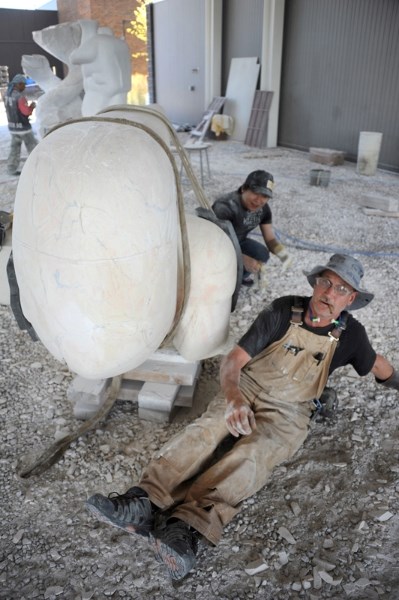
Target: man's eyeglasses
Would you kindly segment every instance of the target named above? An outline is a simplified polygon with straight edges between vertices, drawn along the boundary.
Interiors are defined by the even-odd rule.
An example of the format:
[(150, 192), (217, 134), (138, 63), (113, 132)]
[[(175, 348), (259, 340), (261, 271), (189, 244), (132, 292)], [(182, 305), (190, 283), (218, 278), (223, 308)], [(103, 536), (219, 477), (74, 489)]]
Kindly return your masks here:
[(344, 296), (350, 294), (355, 290), (349, 289), (344, 285), (340, 284), (333, 284), (328, 278), (322, 277), (315, 277), (315, 284), (323, 289), (327, 289), (332, 288), (335, 293), (340, 296)]

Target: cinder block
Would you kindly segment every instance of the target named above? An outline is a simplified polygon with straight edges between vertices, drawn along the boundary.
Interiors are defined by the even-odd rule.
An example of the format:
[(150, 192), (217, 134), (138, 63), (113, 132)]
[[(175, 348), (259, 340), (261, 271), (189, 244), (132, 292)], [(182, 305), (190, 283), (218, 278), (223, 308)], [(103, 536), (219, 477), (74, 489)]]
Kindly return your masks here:
[(345, 158), (345, 152), (341, 151), (329, 149), (309, 147), (310, 157), (311, 161), (332, 166), (343, 165)]
[(358, 205), (376, 209), (383, 211), (390, 212), (399, 212), (399, 199), (387, 196), (363, 195), (362, 197), (355, 199)]

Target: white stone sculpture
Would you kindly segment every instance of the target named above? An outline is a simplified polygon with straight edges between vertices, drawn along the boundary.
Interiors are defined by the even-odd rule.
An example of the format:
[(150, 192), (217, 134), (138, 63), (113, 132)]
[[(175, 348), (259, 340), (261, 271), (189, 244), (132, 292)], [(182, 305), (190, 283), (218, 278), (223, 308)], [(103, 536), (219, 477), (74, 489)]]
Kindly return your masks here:
[(59, 85), (61, 80), (58, 76), (53, 73), (49, 61), (44, 55), (35, 54), (33, 55), (23, 55), (21, 61), (21, 65), (25, 74), (30, 77), (36, 82), (43, 92), (47, 92)]
[(83, 76), (83, 84), (85, 93), (82, 105), (82, 116), (90, 116), (96, 114), (103, 109), (112, 105), (127, 104), (127, 95), (131, 87), (131, 61), (129, 48), (125, 41), (114, 37), (112, 30), (107, 27), (99, 27), (91, 21), (86, 21), (87, 25), (82, 30), (82, 38), (80, 46), (72, 52), (70, 58), (73, 65), (81, 65)]
[[(23, 312), (48, 350), (77, 374), (89, 379), (104, 378), (124, 373), (143, 363), (160, 345), (173, 326), (178, 300), (182, 295), (182, 258), (177, 191), (178, 172), (172, 153), (149, 132), (136, 125), (130, 106), (121, 116), (125, 122), (93, 120), (67, 124), (48, 134), (28, 157), (19, 181), (15, 202), (13, 232), (13, 256)], [(211, 355), (227, 337), (231, 302), (236, 280), (236, 259), (232, 243), (217, 226), (196, 216), (188, 216), (189, 250), (193, 281), (188, 292), (187, 303), (176, 333), (176, 347), (185, 358), (192, 360)]]
[(215, 224), (202, 218), (191, 215), (187, 215), (188, 238), (190, 251), (191, 283), (186, 307), (178, 325), (173, 341), (174, 346), (185, 359), (192, 361), (203, 359), (214, 355), (225, 342), (228, 335), (232, 298), (235, 288), (237, 269), (236, 256), (233, 245), (227, 235)]
[[(52, 127), (68, 120), (81, 117), (81, 110), (83, 90), (83, 78), (81, 68), (70, 63), (69, 57), (73, 49), (79, 46), (85, 21), (76, 22), (68, 22), (48, 27), (32, 33), (33, 40), (41, 47), (64, 63), (68, 70), (66, 77), (55, 84), (55, 79), (50, 77), (49, 73), (45, 71), (44, 63), (42, 60), (42, 71), (38, 73), (38, 62), (37, 55), (24, 55), (23, 59), (24, 65), (24, 72), (36, 80), (45, 93), (38, 99), (36, 109), (36, 117), (38, 124), (39, 133), (42, 137)], [(40, 81), (35, 78), (40, 76)], [(42, 58), (47, 61), (44, 55)]]

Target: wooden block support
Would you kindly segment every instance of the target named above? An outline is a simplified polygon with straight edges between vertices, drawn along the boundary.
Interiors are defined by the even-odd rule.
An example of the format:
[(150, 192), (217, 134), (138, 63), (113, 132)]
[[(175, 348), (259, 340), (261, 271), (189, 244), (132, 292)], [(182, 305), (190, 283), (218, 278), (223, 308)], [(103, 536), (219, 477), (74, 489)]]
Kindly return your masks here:
[(345, 152), (341, 151), (329, 149), (309, 147), (310, 157), (311, 161), (332, 166), (343, 165), (345, 158)]
[(144, 381), (182, 385), (192, 385), (197, 377), (199, 372), (200, 366), (198, 362), (192, 363), (183, 363), (160, 360), (155, 360), (149, 359), (140, 366), (124, 374), (124, 379)]

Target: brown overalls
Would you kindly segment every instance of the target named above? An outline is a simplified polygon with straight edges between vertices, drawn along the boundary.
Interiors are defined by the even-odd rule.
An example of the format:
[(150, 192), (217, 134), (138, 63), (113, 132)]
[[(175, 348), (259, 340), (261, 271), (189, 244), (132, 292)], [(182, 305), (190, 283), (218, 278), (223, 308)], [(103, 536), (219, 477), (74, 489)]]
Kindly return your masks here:
[(239, 511), (241, 502), (255, 493), (265, 485), (274, 467), (291, 458), (304, 442), (308, 434), (310, 417), (314, 408), (313, 399), (319, 398), (328, 378), (329, 368), (337, 342), (336, 337), (316, 335), (302, 328), (300, 318), (298, 323), (292, 322), (283, 338), (272, 344), (248, 363), (242, 371), (240, 381), (240, 389), (255, 415), (257, 429), (247, 436), (241, 436), (230, 451), (211, 466), (211, 461), (216, 448), (229, 433), (225, 421), (226, 401), (222, 391), (215, 397), (204, 414), (166, 443), (144, 471), (139, 485), (148, 492), (151, 501), (163, 510), (173, 507), (173, 516), (186, 522), (215, 545), (220, 539), (223, 528)]

